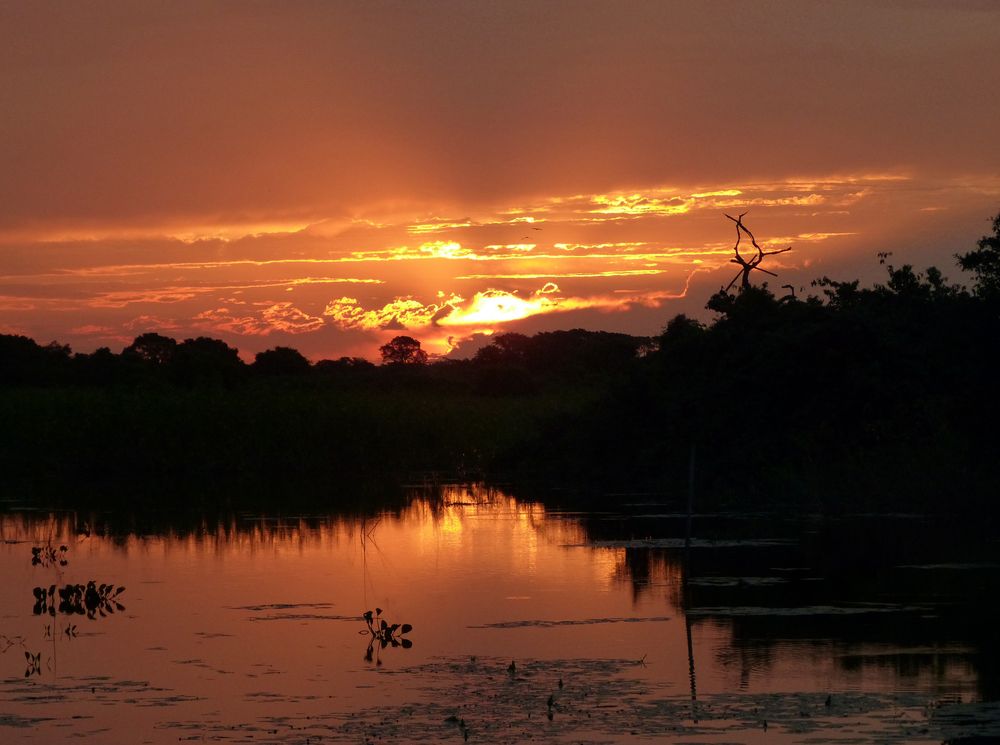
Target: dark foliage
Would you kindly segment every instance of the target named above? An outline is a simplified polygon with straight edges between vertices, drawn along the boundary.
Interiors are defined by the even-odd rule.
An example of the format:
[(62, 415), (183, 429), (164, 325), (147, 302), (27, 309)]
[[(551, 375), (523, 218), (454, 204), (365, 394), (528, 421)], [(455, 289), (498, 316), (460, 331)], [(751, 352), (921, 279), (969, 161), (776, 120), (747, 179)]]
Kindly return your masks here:
[(255, 372), (266, 375), (303, 375), (310, 371), (311, 365), (308, 359), (295, 349), (281, 346), (256, 354), (253, 366)]
[(698, 485), (708, 502), (728, 501), (743, 505), (793, 503), (807, 509), (909, 509), (986, 507), (1000, 480), (990, 452), (1000, 402), (990, 393), (1000, 356), (1000, 324), (995, 304), (946, 282), (939, 271), (889, 267), (886, 284), (860, 290), (857, 282), (816, 281), (823, 297), (777, 299), (767, 288), (750, 287), (735, 295), (719, 292), (708, 303), (720, 316), (709, 328), (681, 315), (668, 323), (656, 352), (645, 357), (626, 385), (617, 386), (579, 418), (553, 424), (539, 440), (544, 446), (538, 460), (601, 487), (624, 472), (654, 488), (666, 486), (682, 494), (692, 446), (698, 447)]
[(204, 337), (188, 339), (176, 347), (171, 360), (169, 373), (172, 381), (185, 386), (232, 386), (240, 380), (245, 371), (237, 349), (230, 347), (222, 341)]
[(70, 349), (53, 342), (46, 346), (40, 346), (34, 341), (24, 336), (0, 335), (0, 385), (47, 385), (64, 379), (70, 366)]
[(123, 355), (127, 357), (133, 357), (147, 364), (158, 366), (168, 365), (173, 359), (178, 344), (174, 339), (152, 332), (141, 334), (134, 342), (123, 350)]
[(408, 336), (397, 336), (380, 348), (382, 363), (386, 365), (419, 364), (426, 364), (428, 360), (428, 354), (421, 349), (420, 342)]
[(499, 334), (471, 360), (443, 360), (430, 364), (418, 341), (401, 335), (382, 347), (382, 366), (352, 357), (311, 364), (294, 349), (279, 347), (262, 353), (247, 367), (226, 343), (204, 338), (177, 341), (154, 333), (143, 334), (118, 355), (105, 348), (81, 356), (56, 343), (43, 346), (21, 336), (0, 336), (0, 475), (29, 492), (70, 483), (149, 483), (176, 478), (200, 485), (192, 493), (213, 493), (215, 483), (325, 483), (374, 480), (405, 481), (413, 471), (439, 470), (466, 479), (501, 474), (609, 491), (635, 486), (683, 493), (692, 446), (698, 452), (697, 485), (703, 503), (794, 504), (805, 509), (928, 508), (972, 510), (985, 507), (1000, 485), (992, 444), (1000, 403), (994, 392), (1000, 351), (1000, 215), (990, 236), (958, 261), (975, 275), (972, 290), (948, 283), (939, 270), (888, 266), (885, 282), (869, 288), (823, 277), (814, 283), (816, 296), (776, 298), (765, 286), (718, 292), (707, 304), (718, 316), (709, 326), (685, 316), (674, 317), (656, 339), (576, 329), (536, 334)]
[(993, 235), (983, 236), (977, 243), (977, 249), (956, 257), (962, 269), (973, 272), (977, 280), (977, 286), (976, 290), (979, 295), (995, 301), (1000, 297), (1000, 213), (992, 221)]

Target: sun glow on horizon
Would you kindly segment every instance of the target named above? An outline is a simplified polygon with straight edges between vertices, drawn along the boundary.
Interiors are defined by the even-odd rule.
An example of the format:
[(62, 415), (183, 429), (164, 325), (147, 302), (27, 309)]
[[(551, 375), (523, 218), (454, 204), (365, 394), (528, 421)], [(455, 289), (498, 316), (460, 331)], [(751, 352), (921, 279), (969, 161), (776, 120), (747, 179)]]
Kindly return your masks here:
[[(871, 173), (690, 187), (656, 186), (598, 193), (558, 194), (460, 210), (461, 205), (363, 210), (347, 219), (314, 220), (308, 223), (245, 221), (246, 235), (174, 228), (170, 238), (155, 229), (106, 244), (89, 240), (3, 242), (10, 258), (0, 273), (0, 328), (13, 333), (60, 338), (75, 344), (125, 343), (138, 331), (161, 330), (178, 336), (217, 335), (232, 344), (256, 346), (286, 339), (314, 358), (338, 347), (371, 358), (389, 335), (405, 333), (417, 335), (431, 353), (443, 354), (469, 335), (500, 333), (508, 326), (530, 330), (531, 319), (564, 313), (568, 324), (602, 328), (607, 314), (624, 314), (685, 299), (694, 276), (712, 293), (714, 272), (729, 272), (732, 242), (723, 213), (748, 211), (762, 247), (796, 247), (771, 265), (784, 279), (814, 265), (843, 247), (859, 245), (881, 221), (889, 200), (911, 206), (911, 214), (934, 216), (946, 212), (948, 189), (917, 185), (913, 174)], [(75, 322), (54, 331), (32, 329), (32, 320), (71, 316)], [(661, 318), (647, 313), (635, 333), (653, 334), (672, 311), (665, 308)], [(977, 191), (1000, 196), (1000, 178), (976, 181)], [(699, 313), (702, 303), (672, 312)]]
[(553, 283), (548, 283), (529, 298), (522, 298), (513, 293), (500, 290), (489, 289), (475, 294), (471, 302), (466, 306), (456, 308), (454, 312), (442, 318), (439, 323), (445, 326), (466, 326), (479, 325), (492, 327), (512, 321), (518, 320), (550, 310), (558, 305), (557, 301), (551, 300), (547, 297), (559, 292), (558, 286)]

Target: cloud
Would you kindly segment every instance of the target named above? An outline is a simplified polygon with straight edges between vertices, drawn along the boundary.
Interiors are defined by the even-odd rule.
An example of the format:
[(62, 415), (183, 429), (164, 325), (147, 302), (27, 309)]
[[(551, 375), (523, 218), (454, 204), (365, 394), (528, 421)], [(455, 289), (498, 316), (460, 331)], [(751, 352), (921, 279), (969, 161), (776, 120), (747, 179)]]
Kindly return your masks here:
[(118, 338), (120, 335), (120, 330), (109, 326), (105, 326), (94, 324), (86, 324), (69, 329), (69, 333), (76, 335), (98, 336)]
[(344, 297), (330, 301), (324, 310), (323, 315), (342, 328), (352, 328), (369, 330), (388, 329), (400, 330), (427, 326), (437, 322), (441, 317), (453, 311), (464, 300), (460, 296), (452, 295), (446, 300), (436, 303), (424, 303), (411, 297), (399, 297), (377, 309), (366, 310), (361, 306), (356, 298)]
[[(25, 3), (5, 13), (0, 36), (6, 105), (19, 113), (0, 124), (2, 222), (9, 227), (99, 224), (179, 227), (170, 234), (225, 235), (218, 227), (235, 226), (247, 236), (272, 226), (288, 231), (328, 216), (370, 211), (374, 205), (424, 202), (423, 214), (462, 226), (434, 207), (457, 204), (456, 215), (471, 215), (475, 205), (516, 201), (547, 194), (603, 193), (659, 180), (709, 184), (698, 195), (738, 179), (777, 179), (793, 173), (912, 167), (932, 172), (990, 172), (998, 164), (998, 140), (983, 123), (1000, 119), (1000, 103), (981, 92), (995, 89), (1000, 75), (993, 50), (994, 28), (966, 9), (988, 3), (936, 3), (934, 12), (913, 12), (910, 3), (861, 3), (845, 14), (833, 6), (776, 0), (747, 11), (741, 4), (635, 1), (626, 12), (603, 3), (520, 3), (498, 10), (493, 4), (441, 0), (432, 4), (298, 3), (290, 9), (239, 3), (212, 8), (121, 2), (77, 4), (56, 14), (45, 4)], [(735, 17), (743, 35), (733, 40)]]
[(195, 327), (216, 332), (224, 332), (247, 336), (266, 336), (276, 332), (292, 334), (302, 334), (316, 331), (322, 328), (325, 324), (322, 318), (312, 316), (295, 307), (290, 302), (274, 303), (254, 313), (244, 314), (236, 314), (226, 307), (203, 311), (194, 316), (193, 323)]
[(11, 295), (0, 295), (0, 311), (33, 311), (39, 308), (39, 302), (34, 298)]
[(87, 304), (94, 308), (122, 308), (134, 304), (164, 304), (179, 303), (194, 298), (201, 290), (192, 291), (188, 289), (176, 288), (169, 288), (164, 290), (115, 291), (102, 293), (90, 300)]
[[(219, 334), (253, 352), (270, 334), (295, 334), (295, 345), (311, 356), (372, 355), (380, 343), (405, 330), (419, 336), (429, 351), (448, 351), (447, 339), (512, 328), (528, 331), (578, 324), (648, 335), (661, 327), (665, 316), (678, 312), (703, 314), (703, 297), (689, 298), (683, 287), (696, 268), (705, 279), (722, 266), (729, 274), (733, 239), (725, 214), (751, 210), (747, 220), (763, 246), (795, 247), (772, 265), (784, 280), (836, 272), (873, 246), (898, 245), (902, 236), (917, 236), (948, 263), (954, 253), (975, 243), (1000, 195), (1000, 178), (969, 175), (942, 180), (917, 172), (872, 170), (682, 185), (651, 182), (608, 191), (580, 190), (479, 203), (382, 202), (339, 222), (317, 223), (298, 233), (266, 233), (237, 240), (209, 240), (190, 244), (168, 239), (50, 243), (17, 242), (0, 245), (0, 322), (41, 338), (60, 338), (84, 350), (98, 337), (82, 332), (87, 325), (133, 332), (163, 329), (179, 334)], [(729, 280), (699, 281), (698, 290), (710, 293)], [(967, 235), (945, 229), (961, 221)], [(418, 234), (407, 229), (416, 223), (430, 226)], [(558, 291), (542, 291), (546, 282), (558, 283)], [(595, 214), (606, 205), (619, 211)]]
[(329, 302), (323, 314), (339, 327), (372, 330), (399, 329), (416, 329), (432, 327), (472, 327), (483, 330), (496, 330), (505, 324), (538, 315), (586, 309), (599, 309), (605, 311), (624, 311), (635, 305), (657, 306), (664, 300), (685, 297), (691, 274), (680, 291), (666, 291), (638, 292), (626, 296), (613, 294), (582, 297), (563, 295), (558, 285), (550, 281), (524, 297), (516, 292), (492, 288), (477, 292), (467, 299), (455, 294), (439, 301), (425, 303), (412, 297), (398, 298), (378, 308), (367, 310), (353, 297), (343, 297)]
[(630, 276), (647, 276), (664, 274), (664, 269), (633, 269), (631, 270), (613, 270), (594, 272), (559, 272), (500, 274), (473, 274), (456, 276), (457, 280), (496, 279), (534, 279), (545, 278), (549, 279), (586, 278), (610, 278)]
[(181, 325), (175, 320), (147, 314), (143, 314), (125, 321), (122, 325), (125, 329), (141, 333), (148, 331), (169, 331), (181, 328)]

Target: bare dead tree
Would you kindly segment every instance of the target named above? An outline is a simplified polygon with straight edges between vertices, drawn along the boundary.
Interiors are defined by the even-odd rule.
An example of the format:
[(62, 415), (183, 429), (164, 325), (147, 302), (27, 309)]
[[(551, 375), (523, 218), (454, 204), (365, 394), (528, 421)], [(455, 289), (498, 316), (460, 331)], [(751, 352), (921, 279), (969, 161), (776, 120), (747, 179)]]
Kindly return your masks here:
[[(737, 239), (734, 248), (735, 257), (729, 261), (740, 265), (741, 269), (725, 289), (726, 294), (742, 277), (741, 286), (741, 291), (750, 287), (750, 275), (755, 269), (771, 276), (777, 277), (778, 275), (759, 266), (765, 257), (790, 251), (791, 247), (768, 251), (763, 250), (758, 244), (753, 234), (742, 222), (743, 218), (747, 213), (745, 212), (734, 218), (728, 214), (725, 216), (736, 224)], [(740, 244), (744, 234), (748, 237), (755, 251), (749, 258), (740, 252)]]

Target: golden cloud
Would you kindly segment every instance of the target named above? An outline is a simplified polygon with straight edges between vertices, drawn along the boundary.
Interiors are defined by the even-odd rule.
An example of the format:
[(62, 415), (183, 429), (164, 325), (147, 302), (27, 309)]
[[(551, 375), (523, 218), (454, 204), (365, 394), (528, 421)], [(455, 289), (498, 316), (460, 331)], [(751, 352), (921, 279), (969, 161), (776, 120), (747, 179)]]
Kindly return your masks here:
[(472, 274), (458, 276), (454, 279), (461, 280), (486, 279), (554, 279), (577, 278), (605, 278), (663, 274), (665, 270), (661, 269), (631, 269), (629, 270), (613, 270), (593, 272), (550, 272), (528, 273), (494, 274)]
[[(537, 196), (498, 204), (376, 203), (339, 222), (315, 217), (306, 231), (278, 238), (270, 234), (295, 232), (301, 225), (248, 218), (228, 231), (199, 218), (190, 226), (170, 225), (169, 235), (185, 240), (212, 235), (222, 242), (191, 247), (174, 241), (132, 245), (130, 241), (5, 244), (0, 290), (0, 321), (19, 326), (31, 315), (29, 333), (84, 334), (85, 326), (135, 328), (209, 329), (258, 336), (281, 332), (306, 334), (328, 327), (372, 332), (345, 336), (336, 345), (362, 344), (400, 329), (419, 329), (422, 340), (499, 329), (505, 324), (534, 316), (584, 309), (614, 312), (685, 295), (676, 286), (692, 269), (709, 270), (728, 265), (733, 249), (722, 213), (753, 209), (751, 220), (760, 218), (761, 246), (802, 247), (774, 267), (803, 266), (826, 255), (822, 241), (851, 252), (863, 241), (841, 239), (879, 231), (887, 213), (919, 215), (921, 209), (958, 204), (955, 194), (1000, 194), (1000, 179), (972, 179), (934, 184), (900, 173), (858, 173), (764, 181), (680, 186), (649, 184), (627, 189)], [(390, 286), (373, 301), (359, 287)], [(300, 344), (328, 345), (332, 336), (324, 334)], [(155, 224), (134, 234), (165, 235)], [(137, 315), (162, 310), (173, 321)], [(225, 242), (236, 235), (261, 235), (259, 239)], [(635, 328), (649, 323), (650, 314), (642, 314)], [(549, 280), (566, 286), (536, 289)], [(277, 301), (295, 298), (295, 305)]]
[(256, 313), (237, 315), (226, 307), (203, 311), (194, 316), (193, 325), (198, 328), (214, 331), (222, 331), (241, 335), (266, 336), (275, 332), (297, 334), (315, 331), (326, 325), (322, 318), (311, 316), (287, 302), (269, 304)]
[(410, 297), (399, 297), (379, 308), (367, 310), (361, 307), (357, 299), (350, 297), (343, 297), (330, 301), (322, 314), (340, 327), (369, 330), (415, 328), (431, 325), (437, 318), (454, 310), (464, 300), (459, 295), (452, 295), (437, 303), (425, 304)]
[[(196, 262), (167, 262), (100, 265), (71, 269), (64, 269), (43, 276), (129, 276), (139, 273), (164, 270), (169, 271), (224, 269), (247, 267), (270, 267), (288, 265), (325, 265), (343, 263), (345, 259), (334, 259), (302, 258), (300, 259), (274, 259), (264, 260), (242, 259)], [(293, 283), (303, 283), (307, 282), (320, 283), (381, 284), (382, 280), (373, 278), (339, 277), (304, 277), (285, 281)]]
[(344, 297), (330, 301), (323, 314), (341, 328), (370, 330), (415, 329), (433, 327), (470, 327), (482, 332), (491, 332), (506, 323), (542, 314), (596, 308), (611, 312), (625, 310), (636, 305), (658, 306), (663, 300), (681, 298), (686, 295), (692, 272), (687, 277), (683, 288), (680, 292), (659, 291), (633, 294), (626, 297), (614, 294), (585, 297), (564, 296), (556, 283), (548, 282), (524, 298), (516, 292), (492, 288), (477, 292), (469, 300), (455, 294), (445, 297), (442, 292), (438, 302), (424, 303), (412, 297), (400, 297), (378, 308), (367, 310), (361, 306), (356, 298)]
[(694, 200), (675, 197), (664, 199), (639, 193), (628, 195), (596, 195), (591, 198), (591, 203), (596, 206), (588, 211), (592, 213), (622, 216), (655, 215), (673, 215), (687, 213), (691, 208)]

